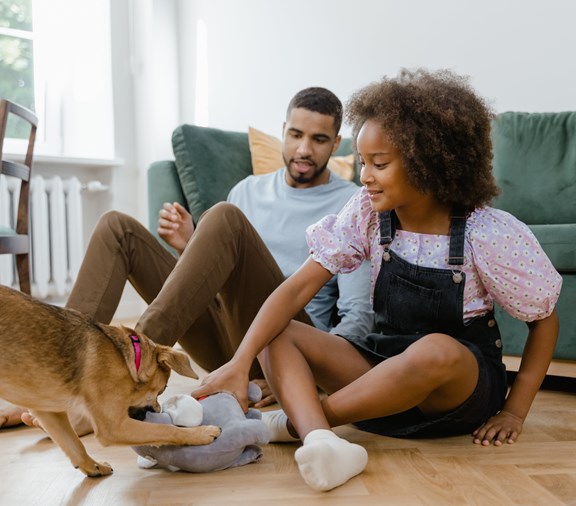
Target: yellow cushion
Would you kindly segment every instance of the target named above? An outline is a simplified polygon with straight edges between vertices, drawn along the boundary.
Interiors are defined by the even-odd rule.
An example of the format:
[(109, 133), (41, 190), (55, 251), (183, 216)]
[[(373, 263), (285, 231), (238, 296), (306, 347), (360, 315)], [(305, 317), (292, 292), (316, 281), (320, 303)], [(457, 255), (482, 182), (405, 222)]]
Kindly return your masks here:
[[(281, 140), (258, 130), (250, 126), (248, 132), (252, 166), (254, 175), (260, 175), (272, 172), (284, 166), (284, 162), (282, 156), (282, 144)], [(344, 179), (349, 180), (353, 180), (354, 176), (354, 154), (343, 156), (332, 156), (329, 161), (328, 166), (332, 171)]]

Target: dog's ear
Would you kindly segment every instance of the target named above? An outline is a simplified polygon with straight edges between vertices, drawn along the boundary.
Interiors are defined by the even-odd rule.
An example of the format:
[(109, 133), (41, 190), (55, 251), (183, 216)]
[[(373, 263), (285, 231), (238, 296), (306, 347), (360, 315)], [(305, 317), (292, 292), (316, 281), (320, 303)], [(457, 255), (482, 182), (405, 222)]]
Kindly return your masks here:
[(136, 350), (130, 337), (132, 335), (137, 336), (139, 340), (140, 359), (143, 363), (147, 356), (153, 356), (147, 349), (152, 343), (145, 337), (135, 332), (134, 330), (124, 326), (116, 327), (99, 323), (95, 323), (100, 329), (113, 343), (123, 356), (133, 381), (137, 383), (141, 381), (140, 372), (142, 371), (142, 367), (138, 371), (136, 367)]
[(190, 365), (190, 361), (188, 355), (182, 352), (174, 350), (169, 347), (161, 345), (157, 345), (157, 361), (161, 366), (168, 367), (183, 376), (184, 376), (196, 379), (199, 378)]

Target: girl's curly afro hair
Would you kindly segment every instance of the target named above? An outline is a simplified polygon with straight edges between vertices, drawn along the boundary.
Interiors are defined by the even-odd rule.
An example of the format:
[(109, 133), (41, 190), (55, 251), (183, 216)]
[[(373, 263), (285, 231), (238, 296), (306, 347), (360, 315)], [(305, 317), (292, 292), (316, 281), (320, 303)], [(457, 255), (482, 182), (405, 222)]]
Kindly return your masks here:
[(432, 72), (424, 69), (411, 70), (403, 69), (396, 78), (384, 78), (365, 87), (353, 94), (347, 104), (346, 118), (352, 129), (354, 143), (363, 124), (370, 119), (380, 124), (387, 136), (387, 141), (391, 143), (401, 152), (405, 169), (412, 184), (422, 192), (431, 193), (441, 202), (448, 205), (460, 205), (470, 210), (488, 204), (499, 192), (492, 174), (492, 164), (491, 121), (494, 116), (486, 102), (477, 95), (470, 86), (466, 77), (459, 76), (448, 70)]

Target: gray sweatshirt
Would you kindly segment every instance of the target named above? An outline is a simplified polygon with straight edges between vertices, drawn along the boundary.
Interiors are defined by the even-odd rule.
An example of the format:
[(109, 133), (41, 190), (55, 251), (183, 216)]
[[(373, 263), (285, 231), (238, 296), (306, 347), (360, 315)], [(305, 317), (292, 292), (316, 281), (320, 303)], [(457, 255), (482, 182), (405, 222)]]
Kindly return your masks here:
[[(292, 188), (286, 183), (285, 168), (266, 175), (250, 176), (238, 183), (230, 192), (227, 200), (241, 209), (258, 232), (286, 277), (294, 273), (310, 255), (305, 237), (306, 228), (327, 215), (337, 213), (359, 188), (356, 184), (342, 179), (331, 172), (328, 184), (302, 189)], [(370, 293), (370, 265), (366, 262), (362, 267), (350, 274), (338, 274), (329, 281), (305, 308), (317, 328), (341, 335), (364, 335), (370, 333), (373, 327), (373, 314), (369, 299)]]

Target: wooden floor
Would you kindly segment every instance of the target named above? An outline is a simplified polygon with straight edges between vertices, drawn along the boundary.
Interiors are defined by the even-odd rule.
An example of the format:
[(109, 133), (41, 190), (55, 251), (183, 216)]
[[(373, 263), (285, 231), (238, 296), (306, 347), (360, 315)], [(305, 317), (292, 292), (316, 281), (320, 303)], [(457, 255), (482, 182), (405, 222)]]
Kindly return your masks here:
[[(293, 459), (296, 444), (270, 444), (265, 447), (262, 461), (242, 467), (208, 474), (175, 473), (161, 470), (144, 470), (137, 467), (135, 454), (129, 447), (101, 447), (92, 435), (82, 438), (88, 450), (96, 459), (109, 462), (115, 468), (112, 476), (96, 479), (87, 478), (72, 467), (61, 451), (38, 429), (21, 427), (0, 430), (0, 506), (100, 505), (105, 506), (123, 505), (275, 505), (427, 505), (576, 505), (576, 395), (570, 382), (567, 391), (542, 390), (538, 395), (519, 443), (499, 448), (474, 446), (468, 436), (430, 440), (401, 440), (367, 434), (348, 426), (337, 428), (337, 433), (366, 447), (369, 452), (369, 463), (365, 472), (345, 485), (326, 493), (317, 493), (308, 488), (301, 479)], [(190, 391), (197, 381), (173, 376), (163, 397)]]

